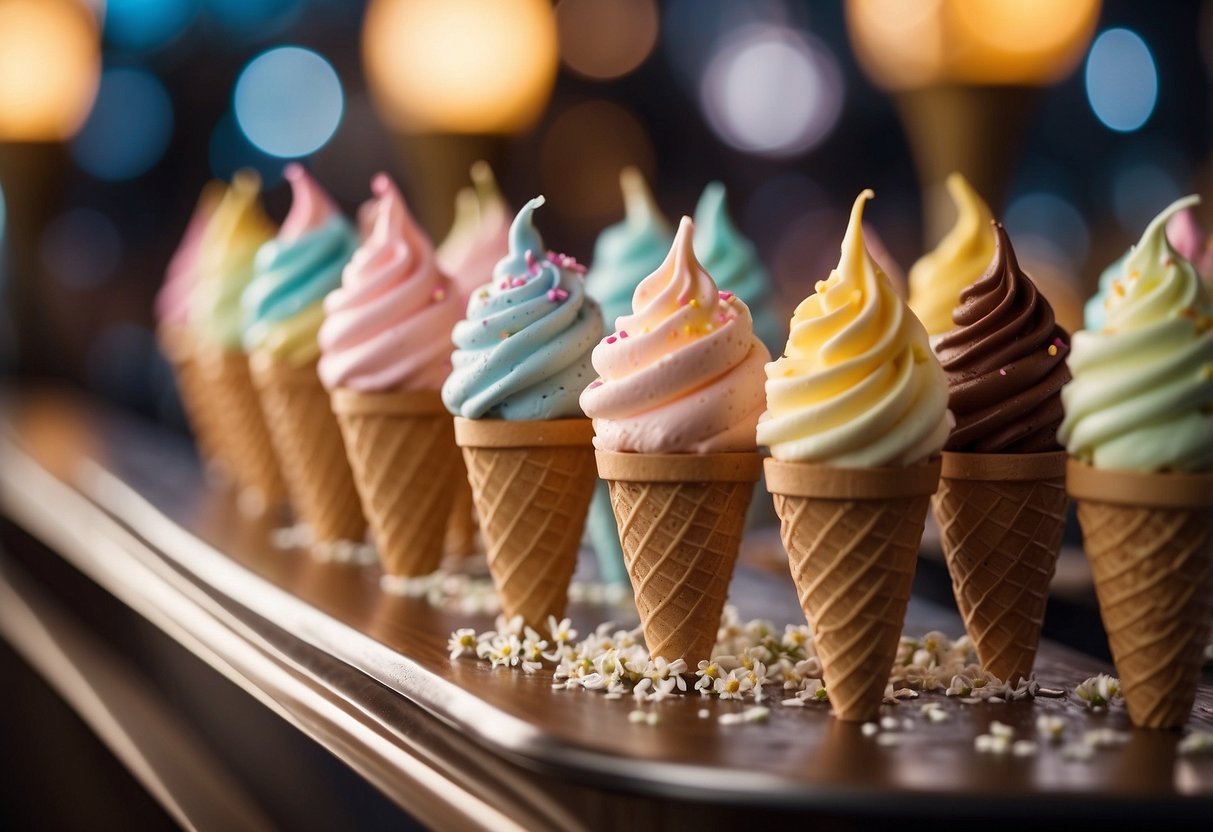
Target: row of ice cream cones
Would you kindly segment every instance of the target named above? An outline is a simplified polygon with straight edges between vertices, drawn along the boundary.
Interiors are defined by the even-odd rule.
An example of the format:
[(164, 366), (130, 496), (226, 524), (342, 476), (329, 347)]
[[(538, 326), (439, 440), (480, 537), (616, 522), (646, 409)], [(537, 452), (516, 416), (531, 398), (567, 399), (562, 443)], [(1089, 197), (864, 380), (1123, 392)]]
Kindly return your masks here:
[[(928, 506), (933, 504), (959, 608), (985, 668), (1008, 682), (1031, 674), (1070, 493), (1076, 497), (1103, 612), (1132, 718), (1141, 725), (1174, 726), (1187, 718), (1209, 617), (1209, 474), (1093, 472), (1083, 427), (1085, 387), (1060, 427), (1069, 343), (1017, 263), (1002, 227), (992, 228), (992, 254), (956, 296), (955, 329), (934, 342), (865, 249), (861, 221), (867, 191), (856, 202), (838, 268), (796, 310), (784, 355), (771, 362), (745, 301), (714, 283), (691, 247), (695, 225), (685, 217), (662, 262), (633, 288), (631, 307), (608, 334), (576, 260), (547, 250), (531, 221), (543, 198), (529, 202), (505, 231), (499, 195), (479, 227), (456, 234), (459, 258), (482, 282), (452, 281), (409, 215), (398, 191), (382, 176), (354, 231), (300, 167), (288, 172), (297, 199), (281, 231), (247, 263), (243, 341), (235, 346), (197, 336), (200, 330), (165, 320), (160, 329), (204, 455), (264, 506), (284, 494), (320, 543), (363, 539), (368, 524), (386, 574), (408, 577), (431, 573), (451, 545), (468, 550), (477, 518), (503, 612), (539, 629), (564, 610), (588, 507), (599, 477), (604, 483), (651, 655), (694, 662), (710, 657), (755, 485), (765, 471), (800, 600), (811, 625), (834, 711), (840, 719), (869, 720), (879, 707), (900, 636)], [(498, 258), (485, 274), (485, 246), (498, 246)]]

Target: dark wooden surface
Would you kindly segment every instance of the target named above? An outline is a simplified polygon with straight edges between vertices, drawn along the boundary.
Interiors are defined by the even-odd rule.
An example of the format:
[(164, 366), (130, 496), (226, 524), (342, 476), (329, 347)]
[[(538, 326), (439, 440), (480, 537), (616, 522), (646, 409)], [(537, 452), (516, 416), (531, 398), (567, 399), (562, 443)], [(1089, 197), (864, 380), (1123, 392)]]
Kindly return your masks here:
[[(610, 700), (599, 694), (552, 689), (549, 671), (529, 675), (447, 657), (446, 638), (458, 627), (490, 628), (489, 618), (443, 612), (423, 601), (387, 596), (378, 589), (378, 568), (321, 563), (300, 552), (278, 550), (269, 543), (271, 523), (242, 520), (228, 495), (205, 485), (186, 448), (147, 426), (60, 394), (7, 396), (0, 473), (0, 509), (70, 560), (183, 643), (196, 638), (221, 661), (245, 661), (241, 673), (257, 679), (257, 662), (286, 664), (316, 690), (315, 700), (274, 704), (403, 805), (426, 799), (426, 783), (416, 770), (402, 770), (392, 746), (421, 724), (448, 739), (427, 764), (461, 785), (448, 798), (471, 794), (489, 810), (532, 828), (594, 825), (576, 809), (592, 797), (653, 819), (652, 800), (672, 800), (683, 811), (730, 807), (832, 815), (1019, 817), (1207, 817), (1213, 809), (1213, 757), (1177, 757), (1178, 733), (1133, 732), (1126, 747), (1097, 751), (1091, 762), (1070, 761), (1049, 745), (1030, 758), (1002, 758), (974, 753), (974, 739), (995, 719), (1016, 727), (1017, 737), (1033, 739), (1036, 716), (1055, 712), (1069, 718), (1072, 735), (1093, 727), (1130, 728), (1122, 708), (1094, 717), (1072, 699), (966, 706), (937, 694), (887, 708), (896, 717), (915, 716), (925, 702), (942, 702), (952, 718), (936, 725), (920, 718), (898, 746), (883, 747), (820, 708), (786, 709), (774, 703), (769, 722), (723, 726), (716, 718), (743, 706), (690, 696), (658, 704), (658, 726), (629, 723), (632, 699)], [(780, 624), (804, 621), (788, 578), (742, 564), (731, 593), (743, 617), (763, 616)], [(1109, 668), (1081, 654), (1046, 642), (1038, 658), (1037, 677), (1048, 686), (1071, 688), (1080, 680)], [(905, 631), (962, 633), (955, 614), (916, 599), (911, 605)], [(1213, 692), (1206, 677), (1190, 726), (1213, 729)], [(583, 634), (615, 612), (577, 604), (570, 612)], [(226, 623), (224, 639), (192, 629), (188, 606)], [(325, 707), (346, 708), (369, 734), (326, 722)], [(474, 763), (473, 774), (462, 778), (449, 770)], [(759, 545), (750, 557), (771, 564)], [(438, 812), (444, 797), (430, 793)]]

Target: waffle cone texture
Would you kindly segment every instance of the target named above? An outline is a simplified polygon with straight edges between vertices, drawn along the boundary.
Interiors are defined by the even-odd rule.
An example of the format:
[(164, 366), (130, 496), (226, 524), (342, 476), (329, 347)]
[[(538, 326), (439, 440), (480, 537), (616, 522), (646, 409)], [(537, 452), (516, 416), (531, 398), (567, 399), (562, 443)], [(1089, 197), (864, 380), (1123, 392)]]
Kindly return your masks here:
[(269, 431), (296, 515), (310, 526), (314, 542), (360, 541), (365, 537), (366, 525), (338, 422), (332, 411), (328, 392), (322, 386), (314, 363), (301, 367), (276, 362), (261, 355), (254, 355), (250, 362), (252, 377), (257, 388)]
[(1132, 724), (1147, 728), (1180, 728), (1187, 722), (1194, 702), (1204, 648), (1209, 640), (1213, 601), (1213, 474), (1148, 474), (1097, 470), (1071, 459), (1067, 471), (1067, 488), (1078, 503), (1078, 514), (1103, 621)]
[(258, 393), (253, 383), (247, 356), (241, 352), (212, 348), (200, 352), (198, 362), (214, 411), (214, 419), (227, 452), (231, 476), (240, 488), (256, 495), (261, 506), (267, 508), (285, 500), (286, 489), (272, 444)]
[(943, 453), (940, 485), (932, 503), (957, 605), (983, 668), (1009, 683), (1031, 676), (1051, 584), (1065, 526), (1068, 499), (1065, 489), (1065, 452), (1014, 455)]
[(567, 604), (568, 586), (577, 561), (581, 536), (595, 481), (592, 425), (588, 419), (508, 422), (501, 420), (471, 420), (455, 417), (456, 444), (460, 445), (486, 550), (489, 569), (506, 617), (521, 616), (528, 625), (545, 632), (549, 614), (561, 618)]
[(229, 476), (232, 462), (218, 424), (216, 404), (210, 395), (198, 358), (196, 340), (186, 326), (161, 327), (157, 334), (160, 347), (172, 369), (185, 416), (196, 441), (199, 454), (205, 464), (219, 470), (225, 477)]
[(385, 573), (397, 576), (414, 577), (433, 573), (440, 566), (447, 523), (459, 478), (466, 480), (454, 436), (452, 420), (436, 391), (363, 393), (341, 388), (332, 393), (332, 408), (338, 420), (356, 487)]
[(625, 560), (650, 655), (673, 661), (684, 658), (690, 668), (711, 657), (734, 569), (751, 498), (762, 467), (758, 453), (679, 454), (675, 455), (596, 452), (599, 475), (607, 482)]
[(836, 718), (848, 721), (869, 721), (877, 716), (900, 640), (929, 501), (938, 484), (940, 463), (938, 459), (907, 468), (841, 469), (767, 459), (765, 465), (768, 490), (772, 492), (792, 575), (822, 663), (825, 684)]

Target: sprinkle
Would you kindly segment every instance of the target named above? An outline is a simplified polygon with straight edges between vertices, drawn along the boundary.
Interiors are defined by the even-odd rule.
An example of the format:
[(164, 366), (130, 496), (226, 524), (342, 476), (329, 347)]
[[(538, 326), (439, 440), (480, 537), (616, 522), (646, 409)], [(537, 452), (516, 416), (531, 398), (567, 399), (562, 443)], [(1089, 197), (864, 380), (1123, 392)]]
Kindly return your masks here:
[(439, 288), (434, 290), (432, 297), (435, 302), (440, 302), (444, 300), (446, 296), (445, 289)]
[(511, 287), (520, 287), (526, 285), (526, 280), (522, 277), (515, 277), (511, 282)]
[(699, 301), (695, 298), (690, 298), (688, 305), (692, 308), (699, 308)]
[(617, 340), (616, 336), (612, 335), (605, 339), (607, 344), (614, 344)]
[(600, 386), (604, 383), (601, 378), (593, 380), (588, 386), (587, 389), (593, 389)]
[(1047, 351), (1049, 356), (1056, 356), (1058, 353), (1058, 347), (1055, 345), (1050, 345)]
[(550, 302), (559, 302), (567, 299), (569, 295), (567, 291), (558, 287), (548, 290), (547, 297)]
[(719, 291), (718, 294), (720, 300), (727, 302), (732, 300), (735, 296), (733, 292), (727, 291)]
[(490, 293), (486, 290), (481, 289), (478, 293), (478, 299), (482, 300), (482, 301), (486, 300), (490, 297)]
[(499, 288), (506, 289), (510, 288), (510, 282), (508, 278), (503, 280), (499, 283)]
[(1000, 368), (999, 372), (1000, 376), (1006, 376), (1007, 372), (1005, 368)]
[(532, 250), (527, 249), (524, 256), (527, 266), (528, 272), (535, 273), (538, 269), (538, 262)]
[(499, 334), (501, 340), (505, 340), (509, 337), (510, 333), (505, 330), (501, 330)]
[(1125, 290), (1123, 286), (1120, 282), (1114, 282), (1112, 286), (1114, 293), (1118, 295), (1123, 297), (1125, 294)]
[(620, 330), (617, 336), (621, 339), (625, 339), (628, 337), (628, 333), (624, 330)]

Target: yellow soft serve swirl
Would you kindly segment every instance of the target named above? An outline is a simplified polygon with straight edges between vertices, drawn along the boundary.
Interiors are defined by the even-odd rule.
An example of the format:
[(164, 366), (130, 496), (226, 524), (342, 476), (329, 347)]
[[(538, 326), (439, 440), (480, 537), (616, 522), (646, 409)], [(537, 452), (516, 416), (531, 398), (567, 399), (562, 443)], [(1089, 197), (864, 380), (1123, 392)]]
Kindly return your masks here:
[(953, 172), (947, 179), (946, 186), (957, 208), (957, 219), (954, 226), (933, 251), (926, 254), (913, 265), (909, 274), (910, 307), (921, 320), (931, 336), (941, 335), (953, 329), (952, 312), (958, 304), (962, 291), (980, 278), (994, 257), (995, 240), (991, 224), (992, 216), (989, 208), (961, 175)]
[(784, 356), (766, 366), (767, 411), (757, 427), (758, 444), (769, 447), (775, 460), (855, 468), (912, 465), (939, 452), (953, 424), (948, 410), (946, 377), (928, 344), (926, 330), (897, 295), (891, 283), (871, 259), (864, 245), (861, 223), (864, 205), (874, 194), (866, 189), (855, 201), (837, 267), (795, 311)]

